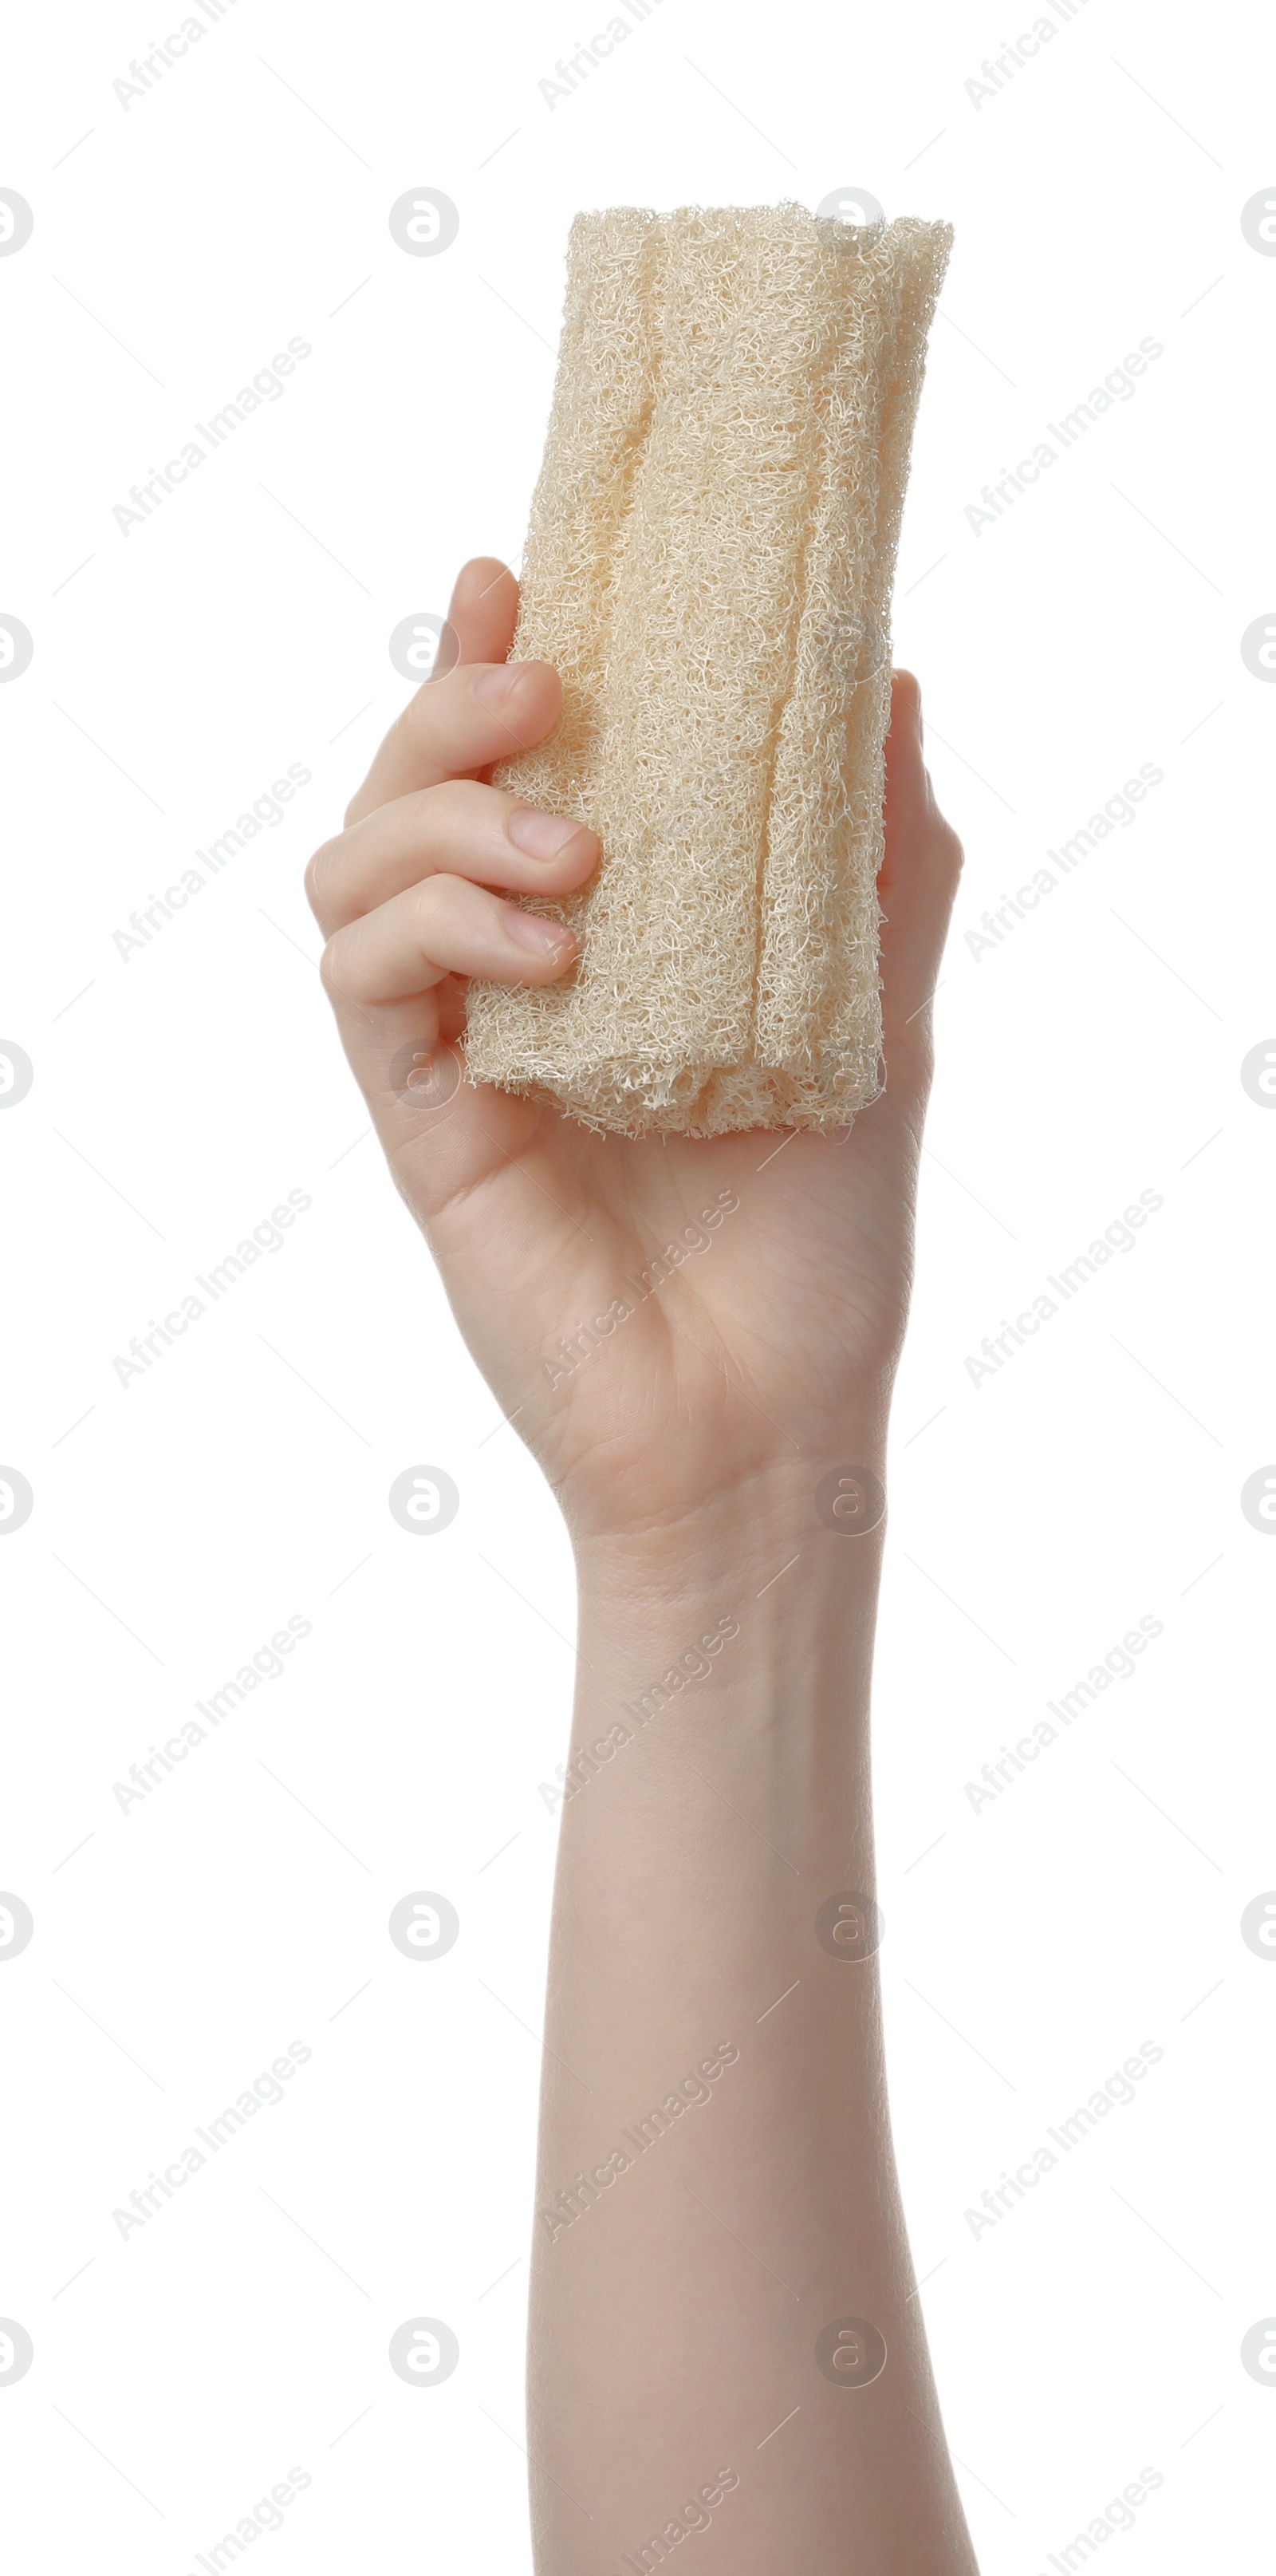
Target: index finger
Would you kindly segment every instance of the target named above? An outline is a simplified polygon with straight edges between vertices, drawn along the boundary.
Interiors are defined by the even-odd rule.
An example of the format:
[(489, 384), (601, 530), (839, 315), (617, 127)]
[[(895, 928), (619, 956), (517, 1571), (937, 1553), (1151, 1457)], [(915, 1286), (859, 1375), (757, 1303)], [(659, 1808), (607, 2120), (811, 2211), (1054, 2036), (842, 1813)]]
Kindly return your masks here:
[(380, 745), (368, 773), (345, 813), (347, 827), (381, 805), (450, 777), (470, 775), (541, 740), (558, 717), (562, 686), (549, 665), (537, 662), (506, 665), (517, 612), (518, 585), (510, 569), (492, 558), (475, 558), (464, 566), (454, 587), (447, 623), (456, 642), (456, 660), (444, 676), (428, 681), (406, 705)]

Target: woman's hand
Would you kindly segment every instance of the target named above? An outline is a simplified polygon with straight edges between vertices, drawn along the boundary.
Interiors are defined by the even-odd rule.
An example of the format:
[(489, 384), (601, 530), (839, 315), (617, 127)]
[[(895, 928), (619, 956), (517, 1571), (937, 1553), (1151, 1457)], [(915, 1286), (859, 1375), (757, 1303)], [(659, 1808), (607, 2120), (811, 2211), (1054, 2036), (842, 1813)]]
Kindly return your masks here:
[[(462, 569), (448, 616), (461, 646), (457, 666), (419, 691), (389, 732), (337, 835), (311, 859), (306, 890), (326, 940), (322, 977), (398, 1187), (428, 1237), (462, 1330), (501, 1407), (539, 1458), (577, 1541), (674, 1536), (693, 1517), (799, 1456), (805, 1471), (850, 1456), (865, 1461), (883, 1422), (908, 1304), (916, 1169), (931, 1065), (930, 1006), (961, 862), (960, 844), (936, 806), (923, 762), (919, 688), (908, 673), (895, 674), (887, 751), (886, 856), (880, 880), (886, 1092), (839, 1134), (743, 1132), (709, 1140), (600, 1136), (548, 1107), (457, 1080), (467, 977), (542, 985), (567, 971), (577, 952), (569, 933), (518, 906), (519, 895), (562, 896), (584, 884), (599, 860), (596, 837), (568, 819), (541, 815), (486, 782), (493, 762), (548, 735), (560, 713), (561, 683), (543, 662), (506, 667), (518, 589), (507, 567), (480, 557)], [(650, 1267), (677, 1244), (683, 1260)]]

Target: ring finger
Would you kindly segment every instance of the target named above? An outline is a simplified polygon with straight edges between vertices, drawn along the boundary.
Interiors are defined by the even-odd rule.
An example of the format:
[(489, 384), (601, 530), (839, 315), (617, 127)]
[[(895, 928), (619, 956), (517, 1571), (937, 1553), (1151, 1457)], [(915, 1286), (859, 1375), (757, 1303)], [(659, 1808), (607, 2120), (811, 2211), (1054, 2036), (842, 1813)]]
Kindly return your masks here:
[(436, 873), (336, 931), (325, 948), (320, 971), (333, 1005), (367, 1008), (428, 992), (448, 974), (512, 983), (546, 984), (563, 972), (576, 953), (575, 936), (560, 923), (501, 902), (496, 895), (460, 876)]

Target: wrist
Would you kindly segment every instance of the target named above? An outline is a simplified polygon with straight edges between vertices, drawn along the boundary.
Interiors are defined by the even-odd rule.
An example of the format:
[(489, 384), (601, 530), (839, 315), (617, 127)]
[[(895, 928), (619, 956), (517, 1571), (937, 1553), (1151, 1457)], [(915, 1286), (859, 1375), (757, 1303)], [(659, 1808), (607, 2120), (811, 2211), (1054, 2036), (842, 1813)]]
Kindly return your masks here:
[(746, 1794), (750, 1812), (784, 1812), (799, 1843), (804, 1844), (827, 1787), (842, 1778), (848, 1747), (866, 1728), (884, 1525), (881, 1463), (872, 1464), (862, 1437), (855, 1458), (801, 1457), (717, 1493), (674, 1526), (596, 1536), (579, 1548), (579, 1708), (572, 1742), (587, 1724), (591, 1741), (600, 1712), (641, 1735), (657, 1772), (680, 1764), (693, 1740)]
[(654, 1837), (666, 1859), (678, 1848), (691, 1875), (709, 1866), (781, 1868), (767, 1905), (804, 1907), (842, 1885), (871, 1891), (873, 1868), (866, 1786), (872, 1662), (884, 1519), (871, 1520), (882, 1477), (861, 1458), (858, 1479), (803, 1456), (794, 1469), (721, 1492), (675, 1528), (590, 1539), (579, 1551), (578, 1691), (569, 1749), (564, 1831), (609, 1851), (619, 1816), (633, 1806), (642, 1840)]
[(739, 1604), (791, 1597), (797, 1592), (807, 1605), (859, 1591), (878, 1578), (885, 1516), (885, 1420), (840, 1434), (831, 1448), (807, 1448), (761, 1464), (680, 1511), (645, 1523), (614, 1518), (575, 1538), (574, 1551), (582, 1608), (624, 1604), (633, 1617), (657, 1619), (698, 1607), (727, 1590)]

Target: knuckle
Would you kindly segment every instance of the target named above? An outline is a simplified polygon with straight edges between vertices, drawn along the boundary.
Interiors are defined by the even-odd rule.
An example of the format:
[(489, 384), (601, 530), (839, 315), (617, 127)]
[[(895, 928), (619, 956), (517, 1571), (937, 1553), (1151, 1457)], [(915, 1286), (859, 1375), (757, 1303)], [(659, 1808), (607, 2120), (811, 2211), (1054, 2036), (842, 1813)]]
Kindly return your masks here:
[(940, 844), (946, 861), (954, 880), (959, 878), (964, 867), (965, 855), (963, 842), (954, 827), (944, 819), (940, 827)]
[(449, 676), (445, 675), (441, 680), (423, 684), (402, 710), (392, 731), (412, 756), (437, 752), (440, 733), (440, 717), (446, 723), (455, 693), (450, 691)]
[(323, 889), (330, 870), (334, 842), (330, 837), (313, 853), (306, 866), (303, 882), (306, 895), (312, 910), (319, 917), (323, 902)]
[(459, 881), (454, 874), (438, 872), (420, 881), (410, 890), (407, 900), (407, 918), (411, 935), (426, 956), (430, 953), (432, 943), (445, 933), (454, 920), (457, 908), (457, 892)]
[(331, 1003), (336, 1003), (349, 995), (349, 943), (343, 932), (339, 932), (325, 944), (320, 960), (319, 971), (321, 985)]
[(492, 791), (472, 779), (452, 778), (439, 781), (432, 786), (418, 792), (422, 832), (435, 846), (470, 827)]

